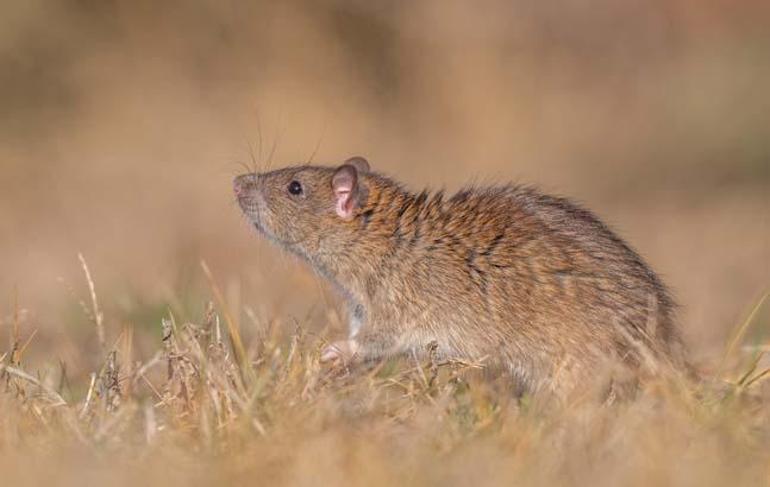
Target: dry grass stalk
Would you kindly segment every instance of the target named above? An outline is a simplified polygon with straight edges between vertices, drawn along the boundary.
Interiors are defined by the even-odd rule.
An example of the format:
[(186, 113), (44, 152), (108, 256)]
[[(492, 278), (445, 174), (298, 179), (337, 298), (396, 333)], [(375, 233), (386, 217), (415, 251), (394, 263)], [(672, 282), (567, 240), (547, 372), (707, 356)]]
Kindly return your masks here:
[[(441, 361), (433, 349), (424, 363), (408, 359), (387, 361), (360, 368), (329, 370), (318, 365), (319, 351), (325, 341), (297, 327), (285, 338), (275, 325), (268, 334), (257, 336), (247, 366), (252, 379), (244, 383), (233, 340), (227, 344), (213, 303), (208, 303), (201, 322), (178, 324), (172, 314), (162, 320), (160, 347), (148, 360), (127, 366), (133, 351), (131, 332), (126, 331), (96, 372), (85, 376), (81, 397), (68, 401), (21, 365), (7, 363), (13, 353), (0, 354), (0, 377), (6, 381), (6, 392), (0, 396), (4, 413), (0, 418), (0, 451), (12, 444), (58, 443), (69, 437), (88, 451), (114, 451), (149, 466), (181, 461), (190, 455), (202, 462), (212, 462), (222, 472), (248, 471), (255, 475), (273, 471), (272, 461), (299, 475), (312, 471), (323, 480), (330, 467), (316, 464), (339, 449), (350, 452), (341, 474), (374, 482), (380, 478), (411, 479), (411, 483), (459, 482), (463, 454), (474, 458), (474, 444), (483, 452), (483, 462), (495, 463), (500, 483), (553, 484), (572, 478), (588, 481), (599, 467), (612, 478), (627, 480), (649, 472), (645, 462), (665, 463), (670, 455), (681, 455), (684, 463), (693, 447), (719, 468), (714, 477), (757, 475), (768, 456), (762, 446), (770, 436), (767, 385), (768, 370), (759, 365), (764, 352), (760, 350), (722, 395), (705, 383), (696, 390), (684, 382), (646, 381), (632, 400), (619, 399), (611, 406), (587, 392), (561, 404), (538, 396), (516, 398), (505, 383), (484, 377), (484, 365)], [(714, 441), (745, 452), (734, 468), (720, 461), (721, 446), (712, 452)], [(343, 443), (302, 453), (314, 439), (339, 437)], [(310, 466), (298, 467), (286, 462), (300, 454)], [(617, 451), (625, 452), (626, 471), (618, 468)], [(375, 440), (376, 449), (360, 445), (361, 436)], [(11, 350), (23, 350), (18, 334), (11, 341)], [(473, 460), (463, 468), (478, 469), (482, 460)], [(673, 479), (671, 470), (660, 479)]]

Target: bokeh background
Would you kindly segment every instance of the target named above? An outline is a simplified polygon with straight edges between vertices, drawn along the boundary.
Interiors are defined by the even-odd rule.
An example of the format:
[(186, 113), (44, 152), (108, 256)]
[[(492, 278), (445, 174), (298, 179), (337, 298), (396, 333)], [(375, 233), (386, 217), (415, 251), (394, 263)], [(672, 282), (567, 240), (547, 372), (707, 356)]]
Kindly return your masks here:
[[(93, 326), (78, 303), (89, 295), (77, 255), (81, 251), (90, 265), (110, 341), (129, 325), (136, 329), (138, 351), (156, 349), (160, 318), (171, 310), (181, 320), (197, 320), (211, 294), (198, 262), (207, 261), (246, 335), (269, 322), (339, 330), (334, 294), (300, 263), (260, 240), (242, 219), (231, 195), (231, 178), (253, 164), (279, 166), (309, 160), (332, 165), (355, 153), (368, 157), (374, 167), (414, 187), (457, 188), (465, 182), (523, 181), (582, 201), (613, 226), (664, 276), (678, 298), (685, 337), (696, 358), (708, 364), (718, 355), (735, 324), (745, 318), (770, 283), (770, 4), (760, 1), (702, 0), (414, 1), (107, 1), (3, 0), (0, 10), (0, 347), (18, 314), (24, 337), (37, 330), (27, 360), (66, 362), (73, 376), (98, 362)], [(754, 336), (768, 323), (768, 312), (758, 313)]]

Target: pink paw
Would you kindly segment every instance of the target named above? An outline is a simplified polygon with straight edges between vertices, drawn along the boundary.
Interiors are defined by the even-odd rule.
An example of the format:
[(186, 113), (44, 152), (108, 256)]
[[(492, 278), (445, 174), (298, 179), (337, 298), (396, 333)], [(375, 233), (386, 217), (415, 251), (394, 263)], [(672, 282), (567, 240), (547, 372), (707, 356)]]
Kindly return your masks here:
[(324, 348), (321, 354), (320, 361), (322, 363), (335, 362), (349, 363), (355, 355), (357, 350), (357, 343), (353, 340), (345, 340), (343, 341), (337, 341), (330, 344)]

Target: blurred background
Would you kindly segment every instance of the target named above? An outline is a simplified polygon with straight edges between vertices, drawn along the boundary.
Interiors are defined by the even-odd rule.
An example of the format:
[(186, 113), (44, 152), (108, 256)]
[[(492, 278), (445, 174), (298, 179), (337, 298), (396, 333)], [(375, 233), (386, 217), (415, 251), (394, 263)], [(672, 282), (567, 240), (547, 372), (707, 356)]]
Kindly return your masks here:
[[(333, 293), (299, 262), (262, 242), (242, 219), (231, 194), (231, 178), (253, 164), (280, 166), (309, 160), (333, 165), (352, 155), (365, 155), (374, 167), (412, 186), (455, 189), (465, 182), (523, 181), (583, 201), (631, 243), (669, 283), (682, 307), (680, 314), (685, 336), (696, 360), (714, 362), (734, 325), (744, 319), (770, 283), (770, 3), (758, 1), (643, 0), (483, 1), (186, 1), (150, 2), (5, 0), (0, 12), (0, 351), (16, 319), (25, 338), (37, 330), (27, 361), (66, 362), (73, 375), (97, 362), (94, 329), (78, 301), (88, 301), (88, 288), (76, 254), (81, 251), (90, 265), (110, 342), (126, 327), (134, 327), (140, 357), (157, 348), (160, 318), (172, 310), (179, 320), (199, 320), (211, 292), (198, 264), (205, 259), (247, 335), (274, 320), (282, 326), (339, 329)], [(755, 339), (768, 323), (768, 311), (758, 313)]]

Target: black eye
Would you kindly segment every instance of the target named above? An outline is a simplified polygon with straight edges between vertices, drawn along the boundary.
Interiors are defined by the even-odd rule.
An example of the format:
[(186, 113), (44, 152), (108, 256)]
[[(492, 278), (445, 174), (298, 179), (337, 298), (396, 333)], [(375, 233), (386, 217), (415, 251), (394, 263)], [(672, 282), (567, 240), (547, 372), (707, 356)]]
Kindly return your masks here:
[(289, 184), (288, 189), (289, 193), (293, 195), (298, 195), (302, 193), (303, 189), (301, 183), (295, 180)]

